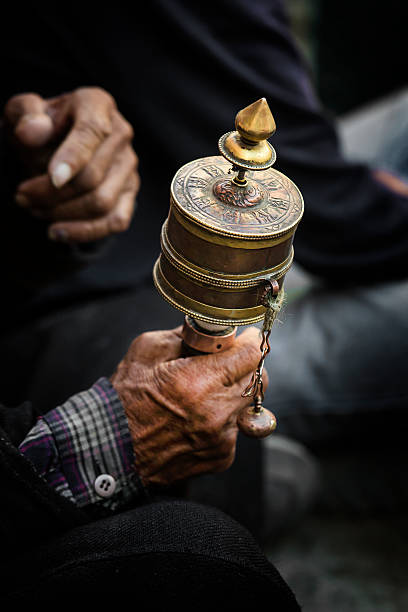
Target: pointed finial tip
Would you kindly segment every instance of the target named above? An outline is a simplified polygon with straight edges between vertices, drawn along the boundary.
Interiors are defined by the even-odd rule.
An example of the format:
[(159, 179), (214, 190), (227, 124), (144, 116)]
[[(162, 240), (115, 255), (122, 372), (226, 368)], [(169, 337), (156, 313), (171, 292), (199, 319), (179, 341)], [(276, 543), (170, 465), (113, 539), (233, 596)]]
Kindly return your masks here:
[(238, 112), (235, 122), (236, 128), (241, 137), (253, 142), (259, 142), (263, 140), (267, 140), (276, 130), (276, 125), (267, 101), (265, 97), (263, 97)]
[[(262, 97), (238, 112), (235, 119), (236, 131), (229, 132), (221, 137), (218, 144), (221, 154), (237, 168), (255, 170), (264, 170), (271, 167), (277, 158), (273, 147), (267, 140), (276, 130), (275, 122), (266, 99)], [(235, 178), (236, 185), (242, 179)]]

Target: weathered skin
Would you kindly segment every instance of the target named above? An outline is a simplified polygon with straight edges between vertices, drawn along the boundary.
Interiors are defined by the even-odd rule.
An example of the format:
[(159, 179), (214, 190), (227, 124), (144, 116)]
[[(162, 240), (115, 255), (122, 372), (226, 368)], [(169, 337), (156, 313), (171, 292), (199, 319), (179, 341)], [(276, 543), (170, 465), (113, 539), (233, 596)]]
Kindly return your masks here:
[[(16, 203), (25, 208), (32, 214), (50, 221), (49, 236), (51, 240), (85, 242), (92, 241), (127, 229), (131, 220), (140, 183), (137, 171), (138, 159), (132, 148), (133, 129), (119, 112), (111, 95), (100, 88), (90, 87), (76, 90), (51, 99), (44, 99), (34, 93), (16, 95), (9, 100), (5, 107), (4, 120), (11, 142), (27, 171), (27, 179), (18, 185), (15, 196)], [(61, 174), (61, 163), (66, 165)]]
[(234, 460), (237, 435), (237, 416), (241, 409), (251, 403), (251, 398), (243, 398), (241, 394), (259, 360), (259, 330), (249, 327), (236, 340), (233, 347), (221, 353), (181, 358), (182, 342), (181, 327), (172, 330), (145, 333), (135, 339), (111, 380), (123, 403), (130, 427), (136, 459), (136, 469), (146, 485), (166, 486), (194, 475), (226, 470)]

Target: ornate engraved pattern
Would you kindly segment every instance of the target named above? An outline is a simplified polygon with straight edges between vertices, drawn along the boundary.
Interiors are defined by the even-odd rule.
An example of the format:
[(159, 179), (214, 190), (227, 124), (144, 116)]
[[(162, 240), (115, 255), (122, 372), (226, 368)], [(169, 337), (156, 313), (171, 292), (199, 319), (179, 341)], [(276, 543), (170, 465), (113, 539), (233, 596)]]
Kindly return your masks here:
[(231, 167), (228, 161), (219, 156), (213, 156), (192, 161), (181, 168), (174, 177), (171, 188), (173, 200), (181, 212), (201, 225), (222, 234), (255, 239), (276, 236), (286, 232), (295, 227), (300, 220), (303, 213), (303, 199), (296, 185), (284, 175), (273, 169), (256, 172), (248, 171), (246, 175), (250, 183), (263, 197), (251, 206), (237, 206), (228, 202), (228, 198), (219, 199), (214, 192), (215, 185), (231, 180)]
[(247, 185), (244, 187), (237, 186), (231, 179), (223, 179), (220, 181), (216, 182), (213, 188), (214, 196), (224, 204), (241, 207), (250, 207), (260, 202), (263, 198), (265, 194), (260, 189), (258, 184), (248, 181)]

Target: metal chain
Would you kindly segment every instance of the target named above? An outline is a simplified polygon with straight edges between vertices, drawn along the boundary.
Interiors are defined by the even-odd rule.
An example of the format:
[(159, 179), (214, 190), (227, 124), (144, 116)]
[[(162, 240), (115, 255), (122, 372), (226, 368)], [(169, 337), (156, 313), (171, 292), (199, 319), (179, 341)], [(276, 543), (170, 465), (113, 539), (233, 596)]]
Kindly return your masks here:
[(283, 304), (284, 298), (284, 292), (283, 288), (279, 290), (279, 284), (275, 281), (268, 280), (269, 286), (265, 292), (263, 300), (266, 310), (262, 332), (262, 339), (260, 347), (261, 358), (255, 371), (252, 376), (249, 384), (242, 394), (242, 397), (254, 397), (254, 410), (257, 414), (261, 411), (264, 398), (263, 383), (262, 377), (263, 373), (265, 360), (271, 349), (269, 339), (274, 321)]

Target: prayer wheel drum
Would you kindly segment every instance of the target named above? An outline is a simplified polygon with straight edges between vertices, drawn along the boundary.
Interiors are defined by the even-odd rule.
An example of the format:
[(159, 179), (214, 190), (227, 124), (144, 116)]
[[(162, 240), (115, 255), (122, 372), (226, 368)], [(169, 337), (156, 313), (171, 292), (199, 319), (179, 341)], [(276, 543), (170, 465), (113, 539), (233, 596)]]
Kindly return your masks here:
[(265, 316), (264, 295), (271, 281), (276, 281), (282, 289), (285, 276), (293, 260), (293, 236), (303, 213), (303, 201), (300, 191), (291, 180), (271, 167), (276, 158), (275, 151), (266, 139), (275, 131), (275, 124), (266, 99), (261, 99), (237, 114), (236, 121), (237, 131), (227, 133), (218, 141), (221, 155), (194, 160), (179, 169), (171, 183), (170, 210), (161, 232), (161, 254), (154, 267), (154, 282), (161, 295), (171, 304), (195, 320), (216, 325), (247, 325), (261, 320)]

